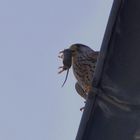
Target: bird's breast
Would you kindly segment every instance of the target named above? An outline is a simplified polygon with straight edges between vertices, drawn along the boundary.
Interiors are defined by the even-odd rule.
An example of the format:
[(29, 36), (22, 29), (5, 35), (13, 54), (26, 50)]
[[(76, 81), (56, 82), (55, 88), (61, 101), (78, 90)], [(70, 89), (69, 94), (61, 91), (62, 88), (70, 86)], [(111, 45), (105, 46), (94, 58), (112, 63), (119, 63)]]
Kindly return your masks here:
[(82, 87), (85, 87), (85, 85), (91, 85), (93, 77), (95, 67), (95, 63), (91, 62), (93, 61), (87, 61), (89, 60), (81, 57), (77, 57), (77, 58), (73, 60), (73, 71), (74, 75), (78, 82)]

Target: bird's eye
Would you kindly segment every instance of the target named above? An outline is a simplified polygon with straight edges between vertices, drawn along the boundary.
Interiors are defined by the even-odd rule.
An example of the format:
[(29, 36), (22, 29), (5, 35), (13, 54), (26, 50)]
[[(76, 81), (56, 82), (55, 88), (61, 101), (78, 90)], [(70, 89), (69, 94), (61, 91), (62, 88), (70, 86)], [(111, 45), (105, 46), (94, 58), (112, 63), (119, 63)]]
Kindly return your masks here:
[(73, 53), (76, 51), (74, 50), (70, 51)]

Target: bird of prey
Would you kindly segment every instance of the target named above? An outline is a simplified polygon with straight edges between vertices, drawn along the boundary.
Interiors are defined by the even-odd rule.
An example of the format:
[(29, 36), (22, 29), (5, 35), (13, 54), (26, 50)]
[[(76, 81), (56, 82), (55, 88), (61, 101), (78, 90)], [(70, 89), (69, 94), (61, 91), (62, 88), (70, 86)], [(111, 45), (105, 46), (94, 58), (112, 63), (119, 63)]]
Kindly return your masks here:
[(63, 84), (65, 83), (68, 75), (68, 72), (72, 64), (73, 69), (73, 72), (75, 77), (77, 81), (75, 85), (75, 88), (79, 95), (83, 97), (86, 101), (89, 90), (92, 90), (92, 85), (93, 77), (97, 60), (97, 59), (99, 52), (97, 51), (92, 50), (91, 48), (85, 45), (81, 44), (74, 44), (69, 47), (70, 48), (63, 50), (65, 51), (61, 51), (62, 55), (60, 56), (59, 57), (63, 59), (63, 66), (62, 66), (58, 68), (62, 68), (61, 69), (59, 73), (63, 72), (63, 71), (67, 70), (67, 73), (66, 78)]

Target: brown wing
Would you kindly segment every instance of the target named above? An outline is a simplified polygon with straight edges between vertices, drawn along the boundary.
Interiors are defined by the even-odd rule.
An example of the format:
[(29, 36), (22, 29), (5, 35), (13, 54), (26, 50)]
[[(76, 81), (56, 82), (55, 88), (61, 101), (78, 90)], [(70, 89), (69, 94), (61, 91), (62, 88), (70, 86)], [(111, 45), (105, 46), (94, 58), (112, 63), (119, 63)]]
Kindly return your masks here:
[(88, 54), (88, 59), (89, 61), (93, 61), (96, 62), (98, 57), (99, 53), (98, 51), (92, 51), (92, 52)]
[(87, 99), (87, 95), (79, 84), (80, 83), (76, 82), (75, 87), (76, 90), (78, 94), (86, 100)]

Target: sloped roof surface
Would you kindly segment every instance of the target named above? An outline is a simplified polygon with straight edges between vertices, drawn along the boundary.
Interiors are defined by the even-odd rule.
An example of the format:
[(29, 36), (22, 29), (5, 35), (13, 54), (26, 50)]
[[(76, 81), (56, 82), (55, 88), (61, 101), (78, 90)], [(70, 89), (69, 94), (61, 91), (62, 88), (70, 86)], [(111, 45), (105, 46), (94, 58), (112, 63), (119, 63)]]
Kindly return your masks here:
[(114, 0), (113, 6), (111, 12), (107, 27), (102, 45), (93, 83), (93, 92), (89, 93), (89, 96), (86, 105), (85, 110), (82, 117), (78, 132), (77, 133), (76, 140), (140, 140), (140, 0)]

